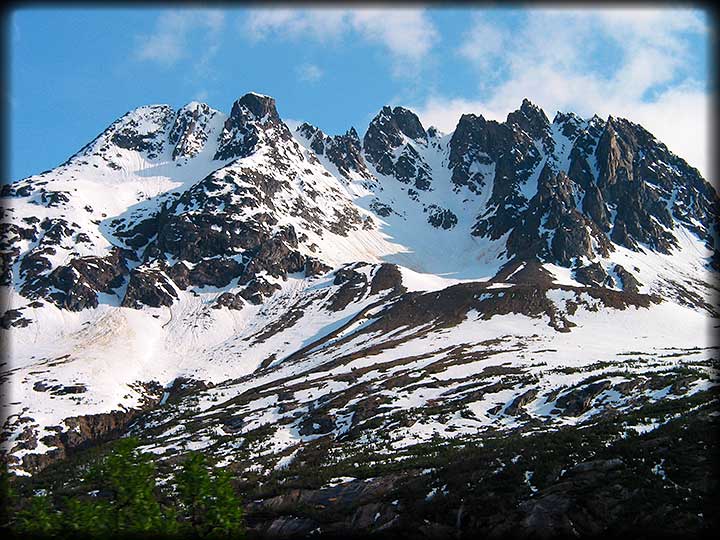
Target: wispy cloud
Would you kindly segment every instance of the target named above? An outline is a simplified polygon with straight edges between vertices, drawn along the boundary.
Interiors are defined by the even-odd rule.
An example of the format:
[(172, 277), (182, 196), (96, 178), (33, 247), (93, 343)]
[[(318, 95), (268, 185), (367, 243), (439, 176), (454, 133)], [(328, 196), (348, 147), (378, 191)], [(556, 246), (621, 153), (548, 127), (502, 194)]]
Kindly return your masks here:
[(325, 41), (336, 38), (344, 33), (347, 14), (347, 10), (343, 9), (327, 8), (312, 10), (301, 10), (277, 8), (251, 10), (244, 21), (243, 25), (252, 39), (261, 40), (272, 37), (298, 38), (308, 36), (319, 41)]
[(472, 62), (479, 68), (485, 70), (491, 68), (494, 62), (503, 52), (507, 44), (506, 41), (511, 37), (494, 25), (486, 21), (481, 17), (476, 16), (474, 23), (470, 29), (464, 34), (464, 38), (462, 44), (458, 50), (459, 54)]
[(206, 89), (201, 89), (203, 90), (199, 90), (193, 97), (193, 100), (201, 102), (203, 102), (207, 101), (209, 94), (208, 90)]
[(697, 59), (691, 57), (687, 39), (705, 35), (708, 30), (700, 12), (684, 9), (615, 9), (569, 10), (563, 9), (531, 10), (514, 19), (515, 24), (501, 24), (484, 16), (476, 16), (456, 52), (477, 70), (479, 98), (432, 96), (419, 105), (418, 111), (423, 120), (447, 131), (452, 130), (462, 112), (479, 112), (489, 118), (502, 119), (526, 97), (543, 107), (551, 118), (556, 111), (574, 111), (582, 115), (621, 116), (642, 124), (677, 153), (703, 172), (709, 175), (709, 99), (707, 87), (692, 78), (690, 68)]
[[(217, 52), (225, 22), (225, 16), (222, 11), (214, 10), (176, 10), (163, 13), (158, 17), (153, 32), (136, 38), (135, 57), (140, 60), (153, 62), (167, 66), (175, 65), (178, 61), (188, 58), (193, 58), (197, 70), (203, 70), (209, 61)], [(191, 55), (189, 50), (191, 37), (201, 37), (202, 54)]]
[(440, 36), (434, 25), (422, 10), (397, 9), (358, 9), (349, 13), (350, 23), (354, 29), (369, 41), (383, 44), (395, 58), (402, 60), (416, 62), (424, 59)]
[(296, 72), (300, 80), (303, 81), (313, 82), (318, 80), (322, 78), (324, 74), (323, 70), (316, 65), (312, 64), (303, 64), (296, 67)]
[(20, 43), (21, 39), (21, 30), (16, 18), (13, 15), (12, 20), (11, 32), (11, 36), (12, 43), (16, 45), (16, 44)]
[(276, 39), (310, 39), (320, 42), (342, 39), (350, 34), (354, 34), (366, 42), (384, 47), (389, 53), (394, 65), (396, 75), (406, 71), (409, 63), (417, 67), (430, 51), (439, 38), (438, 31), (424, 10), (404, 8), (378, 9), (367, 8), (351, 9), (321, 8), (300, 10), (280, 9), (263, 9), (251, 11), (244, 22), (244, 29), (253, 40)]

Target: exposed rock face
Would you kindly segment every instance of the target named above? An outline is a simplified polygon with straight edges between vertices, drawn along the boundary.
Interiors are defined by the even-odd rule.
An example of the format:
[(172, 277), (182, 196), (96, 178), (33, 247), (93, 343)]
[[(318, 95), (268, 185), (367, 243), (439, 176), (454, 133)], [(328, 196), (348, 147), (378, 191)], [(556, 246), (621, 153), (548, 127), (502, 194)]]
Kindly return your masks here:
[(287, 141), (291, 139), (290, 131), (285, 124), (281, 121), (276, 109), (275, 100), (270, 97), (251, 93), (245, 95), (234, 103), (229, 117), (226, 121), (220, 137), (218, 148), (214, 158), (218, 160), (247, 157), (253, 153), (259, 143), (267, 137), (280, 139)]
[(405, 293), (406, 289), (403, 283), (401, 274), (395, 265), (384, 263), (378, 268), (373, 275), (370, 284), (370, 294), (376, 294), (382, 291), (386, 291), (390, 290), (393, 294)]
[[(259, 513), (275, 515), (271, 520), (263, 522), (252, 531), (264, 538), (293, 538), (309, 536), (313, 530), (321, 530), (325, 536), (335, 534), (346, 534), (357, 535), (388, 530), (396, 530), (399, 523), (399, 516), (396, 508), (391, 505), (377, 501), (384, 495), (392, 491), (398, 483), (399, 477), (389, 476), (375, 480), (346, 482), (337, 486), (319, 489), (296, 489), (249, 506), (246, 511), (252, 514)], [(321, 511), (317, 519), (293, 516), (295, 509), (300, 507), (316, 508)], [(332, 519), (331, 514), (346, 514), (342, 520)], [(332, 508), (332, 512), (323, 510)]]
[(97, 157), (104, 161), (108, 167), (114, 170), (118, 170), (123, 167), (115, 162), (116, 154), (115, 149), (137, 152), (147, 159), (156, 159), (166, 150), (166, 136), (172, 125), (174, 114), (172, 108), (166, 105), (154, 105), (139, 108), (126, 114), (111, 125), (102, 133), (62, 165), (67, 165), (78, 163), (87, 163), (86, 158)]
[(186, 290), (191, 285), (190, 280), (190, 271), (187, 265), (180, 261), (171, 267), (167, 268), (166, 273), (179, 289)]
[[(709, 232), (706, 226), (691, 226), (687, 222), (687, 208), (693, 207), (699, 223), (708, 223), (701, 218), (713, 213), (717, 207), (717, 197), (700, 177), (696, 170), (669, 153), (666, 147), (641, 127), (626, 120), (610, 117), (598, 141), (595, 153), (599, 169), (597, 184), (604, 200), (616, 208), (617, 212), (611, 234), (612, 240), (631, 249), (638, 250), (641, 243), (663, 253), (668, 253), (671, 248), (677, 245), (677, 240), (672, 232), (674, 218), (703, 237)], [(672, 206), (668, 204), (674, 198)]]
[(279, 285), (270, 283), (265, 279), (261, 277), (256, 277), (248, 282), (246, 287), (239, 293), (242, 298), (253, 304), (257, 305), (262, 303), (265, 297), (271, 296), (276, 290), (280, 289)]
[(445, 209), (432, 205), (428, 217), (428, 222), (436, 228), (449, 229), (453, 228), (458, 222), (457, 216), (449, 209)]
[(472, 192), (479, 193), (492, 179), (492, 188), (486, 211), (479, 217), (472, 234), (497, 239), (511, 229), (517, 221), (528, 202), (522, 192), (521, 187), (529, 178), (533, 170), (541, 161), (541, 156), (530, 135), (513, 124), (509, 125), (486, 120), (481, 116), (467, 114), (462, 116), (450, 142), (449, 166), (452, 171), (452, 182), (459, 188), (464, 185)]
[(188, 273), (188, 282), (199, 287), (211, 286), (221, 288), (227, 286), (234, 279), (238, 277), (242, 274), (244, 268), (242, 264), (233, 259), (218, 257), (203, 260), (194, 266)]
[(239, 294), (234, 294), (226, 292), (221, 294), (218, 298), (216, 302), (213, 306), (218, 308), (222, 307), (226, 307), (233, 310), (241, 310), (245, 303), (242, 298)]
[(37, 276), (34, 280), (26, 282), (26, 286), (23, 290), (29, 298), (45, 297), (60, 307), (73, 311), (79, 311), (89, 307), (93, 308), (98, 306), (98, 293), (115, 294), (115, 290), (123, 284), (128, 273), (128, 269), (126, 263), (127, 257), (133, 255), (119, 248), (114, 248), (107, 257), (85, 257), (72, 260), (69, 264), (57, 267), (46, 275), (39, 275), (43, 271), (49, 269), (41, 256), (36, 259), (24, 259), (30, 262), (38, 261), (32, 266), (26, 265), (24, 269), (29, 276)]
[[(179, 169), (202, 153), (217, 160), (208, 173), (177, 190), (158, 195), (156, 202), (110, 217), (78, 199), (72, 183), (53, 185), (53, 170), (3, 187), (3, 195), (39, 206), (44, 215), (15, 219), (11, 208), (6, 209), (0, 253), (0, 283), (13, 284), (30, 300), (43, 298), (68, 310), (96, 308), (101, 294), (125, 298), (124, 306), (171, 305), (175, 291), (249, 286), (259, 272), (283, 279), (298, 271), (313, 275), (331, 267), (318, 245), (328, 232), (349, 239), (357, 230), (374, 231), (383, 218), (392, 225), (419, 213), (424, 226), (506, 243), (498, 256), (573, 267), (613, 256), (615, 245), (667, 254), (679, 247), (679, 226), (699, 236), (714, 253), (708, 264), (718, 260), (714, 237), (720, 206), (716, 192), (700, 175), (639, 125), (617, 118), (585, 120), (572, 113), (558, 113), (551, 124), (543, 111), (527, 99), (501, 123), (471, 114), (463, 115), (451, 137), (424, 128), (416, 115), (404, 107), (384, 107), (372, 121), (362, 141), (353, 127), (343, 135), (329, 136), (306, 122), (296, 129), (297, 142), (279, 116), (272, 97), (249, 93), (236, 100), (228, 117), (202, 103), (190, 103), (176, 112), (167, 106), (144, 107), (127, 113), (64, 164), (70, 179), (82, 176), (83, 167), (113, 173), (132, 152), (151, 163), (171, 163)], [(433, 179), (448, 177), (455, 191), (445, 200), (434, 192)], [(392, 191), (408, 201), (384, 195), (383, 183), (373, 177), (374, 171), (398, 181)], [(257, 301), (260, 291), (277, 290), (259, 281), (245, 295)], [(368, 204), (356, 205), (352, 197), (367, 198)], [(629, 277), (628, 293), (637, 290)]]
[(610, 230), (610, 221), (607, 207), (603, 199), (600, 191), (596, 184), (588, 182), (585, 189), (585, 194), (582, 200), (582, 209), (586, 214), (595, 224), (599, 229), (606, 233)]
[(578, 416), (589, 410), (593, 400), (597, 395), (611, 387), (610, 381), (601, 381), (574, 390), (563, 395), (556, 400), (556, 407), (562, 409), (567, 414), (573, 416)]
[(492, 165), (497, 156), (496, 147), (496, 140), (501, 134), (497, 132), (502, 131), (497, 123), (487, 122), (482, 115), (465, 114), (461, 117), (450, 143), (449, 165), (452, 170), (452, 181), (457, 186), (465, 186), (471, 191), (478, 193), (491, 181), (492, 177), (477, 170), (471, 173), (473, 163), (488, 166)]
[[(179, 261), (167, 269), (167, 274), (182, 291), (190, 287), (225, 287), (234, 282), (243, 285), (253, 282), (255, 275), (264, 271), (275, 277), (286, 279), (288, 274), (304, 271), (308, 257), (300, 253), (294, 226), (280, 226), (275, 216), (280, 210), (277, 196), (288, 191), (288, 179), (272, 174), (267, 174), (248, 168), (236, 167), (207, 177), (161, 208), (157, 214), (119, 232), (127, 244), (143, 251), (144, 267), (171, 257)], [(322, 224), (339, 234), (345, 234), (361, 221), (357, 214), (336, 217), (338, 225), (326, 226), (326, 217), (300, 205), (292, 208), (308, 221), (308, 226), (321, 230)], [(277, 122), (273, 103), (257, 98), (236, 102), (236, 115), (254, 115), (253, 111), (262, 113), (268, 122)], [(153, 298), (134, 292), (138, 284), (137, 278), (132, 285), (132, 298), (125, 305), (139, 308), (145, 298), (154, 305), (169, 305), (173, 295), (169, 289)], [(258, 302), (258, 294), (270, 293), (275, 287), (257, 285), (244, 296)], [(156, 282), (160, 279), (156, 272), (149, 273)], [(272, 147), (277, 148), (278, 140), (273, 138)], [(319, 262), (309, 267), (320, 270)], [(240, 218), (252, 213), (252, 220)], [(189, 261), (191, 268), (181, 261)]]
[[(125, 433), (130, 423), (144, 412), (153, 407), (161, 400), (162, 387), (155, 382), (138, 384), (144, 389), (144, 400), (138, 407), (127, 410), (116, 410), (106, 413), (83, 415), (69, 417), (64, 420), (66, 430), (60, 426), (56, 426), (56, 434), (44, 437), (40, 442), (54, 448), (50, 452), (43, 454), (29, 454), (22, 457), (23, 467), (34, 472), (41, 471), (51, 464), (75, 454), (80, 451), (116, 438)], [(49, 391), (55, 395), (72, 394), (82, 393), (86, 390), (82, 384), (74, 387), (50, 388), (37, 387), (35, 391)], [(27, 436), (18, 444), (32, 448), (37, 447), (38, 441), (29, 430)]]
[(313, 258), (307, 258), (305, 262), (305, 276), (310, 277), (320, 275), (325, 273), (331, 270), (330, 266), (326, 265), (318, 260)]
[[(574, 273), (574, 276), (577, 281), (586, 285), (595, 286), (612, 285), (612, 278), (608, 276), (603, 267), (598, 263), (592, 263), (592, 264), (582, 267), (577, 268)], [(638, 292), (636, 290), (632, 292)]]
[[(640, 127), (625, 120), (612, 118), (605, 122), (595, 116), (587, 122), (571, 114), (559, 114), (554, 121), (571, 141), (568, 171), (557, 169), (562, 160), (556, 152), (563, 151), (553, 140), (549, 122), (542, 111), (526, 100), (519, 110), (509, 114), (505, 124), (486, 120), (481, 116), (463, 115), (450, 142), (449, 164), (455, 185), (478, 193), (493, 185), (487, 208), (477, 221), (473, 234), (498, 238), (509, 231), (508, 248), (510, 253), (524, 257), (540, 256), (544, 260), (567, 266), (578, 257), (604, 257), (613, 250), (611, 241), (638, 251), (643, 245), (665, 254), (678, 245), (673, 230), (684, 209), (693, 204), (705, 216), (717, 213), (717, 196), (704, 180), (699, 188), (697, 172), (667, 152), (666, 148)], [(690, 185), (697, 185), (699, 197), (691, 204), (687, 198), (688, 188), (677, 182), (681, 176), (688, 176)], [(534, 186), (528, 185), (531, 173), (539, 168), (537, 192), (529, 202), (525, 195)], [(710, 229), (701, 227), (694, 229), (703, 239)], [(546, 249), (542, 237), (551, 243)]]
[(191, 158), (198, 154), (204, 147), (208, 140), (210, 125), (210, 121), (219, 113), (210, 108), (206, 103), (193, 103), (178, 111), (169, 134), (169, 141), (173, 146), (172, 158), (176, 160), (182, 158)]
[(623, 290), (634, 293), (639, 292), (639, 287), (643, 285), (637, 281), (633, 274), (620, 265), (615, 265), (613, 271), (617, 274), (620, 279), (622, 286)]
[(129, 150), (133, 150), (147, 153), (149, 158), (157, 157), (164, 149), (161, 138), (157, 136), (158, 132), (166, 129), (172, 115), (172, 109), (166, 106), (155, 106), (153, 107), (148, 107), (148, 115), (155, 124), (155, 126), (149, 130), (143, 129), (137, 119), (125, 116), (120, 122), (121, 122), (113, 131), (109, 141), (121, 148)]
[(372, 175), (368, 170), (363, 157), (361, 141), (355, 129), (351, 128), (344, 135), (330, 136), (326, 135), (320, 129), (304, 122), (297, 131), (300, 135), (309, 141), (310, 147), (318, 156), (325, 156), (337, 169), (344, 178), (349, 178), (353, 172), (366, 179), (371, 179)]
[(508, 114), (506, 124), (515, 125), (522, 129), (535, 140), (542, 140), (546, 153), (553, 153), (555, 145), (550, 132), (550, 123), (544, 111), (525, 98), (522, 103), (520, 109)]
[(418, 190), (429, 190), (431, 185), (431, 171), (429, 167), (423, 160), (417, 150), (411, 144), (405, 144), (406, 139), (426, 147), (428, 138), (424, 129), (417, 116), (410, 111), (401, 107), (392, 108), (385, 106), (372, 121), (366, 133), (363, 142), (364, 150), (368, 161), (373, 164), (379, 173), (388, 176), (393, 176), (401, 182), (412, 185)]
[(568, 266), (576, 259), (582, 257), (594, 258), (593, 243), (597, 246), (599, 256), (606, 256), (612, 247), (600, 229), (589, 219), (578, 210), (574, 184), (564, 172), (556, 173), (547, 164), (542, 170), (539, 177), (537, 194), (529, 201), (527, 211), (523, 214), (521, 223), (513, 229), (508, 239), (508, 248), (511, 253), (521, 258), (538, 257), (544, 260), (556, 261), (563, 266)]
[(143, 305), (153, 307), (170, 306), (177, 297), (177, 294), (163, 272), (158, 268), (138, 268), (132, 271), (128, 285), (127, 290), (122, 302), (122, 306), (140, 309)]
[(18, 309), (11, 309), (4, 312), (0, 318), (0, 327), (7, 330), (14, 326), (19, 327), (25, 327), (29, 325), (32, 321), (22, 315), (22, 310)]
[(351, 169), (366, 177), (371, 177), (363, 160), (361, 143), (358, 134), (354, 128), (350, 128), (344, 135), (333, 137), (332, 144), (327, 145), (326, 153), (329, 160), (337, 166), (339, 171), (346, 177)]

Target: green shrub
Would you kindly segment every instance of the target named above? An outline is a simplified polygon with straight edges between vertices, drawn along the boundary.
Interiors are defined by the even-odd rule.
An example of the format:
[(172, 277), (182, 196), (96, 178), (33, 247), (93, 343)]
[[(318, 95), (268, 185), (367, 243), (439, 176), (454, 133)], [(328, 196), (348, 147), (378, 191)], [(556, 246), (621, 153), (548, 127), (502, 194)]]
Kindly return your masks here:
[(37, 495), (18, 501), (11, 500), (9, 488), (3, 497), (14, 506), (15, 514), (8, 517), (11, 531), (22, 537), (47, 537), (52, 536), (106, 538), (113, 537), (154, 538), (177, 535), (206, 538), (242, 538), (245, 533), (241, 501), (234, 491), (228, 472), (214, 470), (200, 453), (190, 453), (173, 479), (180, 497), (165, 497), (157, 484), (155, 467), (151, 455), (138, 451), (138, 441), (134, 438), (126, 438), (117, 442), (110, 453), (84, 472), (80, 486), (75, 488), (75, 492), (64, 496), (57, 494)]

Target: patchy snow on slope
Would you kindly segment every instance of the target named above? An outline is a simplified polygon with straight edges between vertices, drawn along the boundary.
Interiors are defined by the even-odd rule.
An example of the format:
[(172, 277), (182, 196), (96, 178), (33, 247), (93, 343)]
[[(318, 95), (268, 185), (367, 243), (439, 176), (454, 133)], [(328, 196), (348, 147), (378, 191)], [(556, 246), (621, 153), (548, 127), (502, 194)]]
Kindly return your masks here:
[[(387, 444), (396, 450), (440, 438), (474, 437), (487, 432), (520, 429), (532, 418), (546, 427), (583, 424), (610, 410), (629, 410), (638, 396), (652, 402), (700, 393), (718, 384), (709, 364), (715, 350), (710, 338), (715, 289), (707, 267), (714, 252), (690, 228), (675, 221), (671, 231), (680, 244), (666, 255), (641, 244), (638, 252), (615, 244), (607, 257), (581, 263), (597, 262), (616, 280), (611, 293), (624, 294), (615, 265), (621, 265), (639, 281), (639, 294), (656, 294), (663, 302), (610, 308), (573, 277), (573, 268), (542, 262), (553, 282), (532, 299), (548, 303), (568, 325), (553, 326), (546, 312), (521, 305), (527, 284), (506, 282), (528, 266), (524, 261), (502, 282), (488, 284), (508, 261), (508, 231), (495, 240), (472, 234), (480, 216), (487, 215), (497, 163), (473, 161), (469, 170), (488, 179), (476, 192), (455, 183), (448, 163), (452, 133), (426, 141), (401, 135), (399, 145), (390, 149), (391, 160), (409, 159), (430, 178), (424, 186), (380, 173), (371, 162), (343, 174), (327, 155), (317, 155), (306, 138), (276, 122), (259, 132), (257, 144), (239, 157), (215, 160), (220, 145), (251, 143), (250, 131), (225, 131), (229, 116), (193, 101), (178, 111), (163, 105), (142, 107), (126, 114), (60, 167), (17, 182), (7, 222), (39, 234), (19, 235), (7, 251), (16, 250), (11, 285), (2, 290), (3, 312), (23, 307), (24, 324), (1, 330), (9, 345), (2, 358), (8, 398), (1, 406), (7, 437), (3, 444), (19, 458), (52, 450), (51, 439), (70, 417), (138, 408), (150, 397), (159, 403), (147, 426), (160, 430), (147, 450), (162, 454), (189, 448), (215, 452), (228, 464), (240, 447), (253, 457), (275, 456), (271, 469), (289, 466), (303, 444), (325, 436), (339, 439), (361, 429), (360, 444)], [(281, 244), (327, 265), (311, 277), (297, 267), (278, 275), (262, 269), (252, 277), (280, 287), (257, 302), (242, 302), (240, 310), (217, 305), (222, 294), (243, 291), (236, 274), (227, 286), (178, 287), (163, 269), (158, 270), (176, 296), (168, 307), (121, 308), (129, 280), (98, 296), (99, 307), (70, 311), (20, 294), (28, 254), (43, 255), (39, 265), (41, 276), (82, 257), (105, 257), (114, 246), (130, 248), (129, 272), (153, 257), (148, 243), (135, 246), (119, 233), (172, 215), (181, 220), (220, 214), (232, 204), (223, 222), (266, 225), (271, 234), (289, 226), (297, 237)], [(495, 305), (495, 312), (445, 310), (436, 320), (423, 319), (424, 313), (397, 313), (391, 310), (401, 296), (388, 289), (370, 292), (381, 263), (394, 263), (410, 299), (432, 292), (440, 303), (447, 288), (476, 281), (479, 288), (473, 300)], [(537, 179), (545, 163), (567, 173), (575, 139), (552, 123), (553, 151), (534, 141), (541, 158), (519, 189), (527, 200), (537, 192)], [(211, 385), (177, 401), (170, 399), (170, 385), (181, 376)], [(685, 366), (697, 377), (678, 389), (662, 377)], [(258, 249), (250, 240), (225, 257), (237, 266)], [(345, 290), (335, 271), (342, 269), (360, 277), (354, 290)], [(269, 434), (248, 451), (245, 436), (266, 427)], [(161, 254), (169, 266), (182, 262), (192, 271), (203, 261), (181, 261), (174, 254)], [(588, 162), (595, 181), (600, 177), (593, 140)], [(37, 447), (22, 449), (21, 438), (30, 431), (37, 435)], [(624, 385), (654, 378), (655, 385), (624, 392)], [(207, 186), (199, 197), (173, 201), (196, 186)], [(199, 427), (191, 433), (183, 427), (190, 410)], [(248, 129), (272, 120), (267, 116), (251, 120)], [(223, 225), (215, 221), (209, 230), (223, 234)], [(592, 124), (576, 118), (581, 132)], [(157, 397), (143, 384), (156, 383)], [(666, 203), (671, 210), (678, 191)], [(611, 223), (618, 211), (610, 207)]]

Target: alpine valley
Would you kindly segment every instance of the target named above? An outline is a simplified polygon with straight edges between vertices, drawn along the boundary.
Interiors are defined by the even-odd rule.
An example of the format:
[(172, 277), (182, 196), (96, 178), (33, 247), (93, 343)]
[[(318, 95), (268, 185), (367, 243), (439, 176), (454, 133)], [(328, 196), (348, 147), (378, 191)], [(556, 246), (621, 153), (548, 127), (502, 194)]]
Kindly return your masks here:
[(2, 186), (1, 282), (3, 455), (16, 482), (37, 486), (69, 480), (61, 472), (128, 434), (139, 438), (142, 450), (156, 455), (158, 471), (167, 476), (189, 450), (200, 450), (231, 474), (243, 496), (249, 534), (264, 538), (359, 534), (430, 538), (626, 534), (693, 534), (717, 527), (718, 348), (710, 337), (720, 311), (718, 300), (720, 198), (709, 182), (644, 128), (625, 119), (557, 113), (552, 121), (527, 99), (502, 123), (465, 113), (451, 134), (424, 125), (408, 108), (384, 106), (361, 137), (353, 127), (343, 135), (329, 135), (309, 124), (284, 123), (271, 97), (248, 92), (226, 114), (194, 101), (178, 110), (159, 104), (129, 111), (59, 167)]

